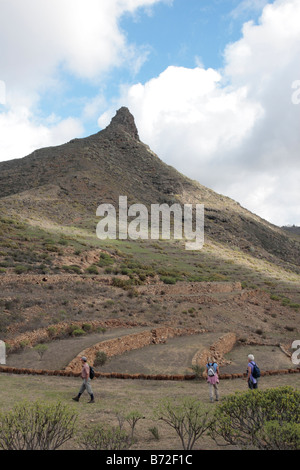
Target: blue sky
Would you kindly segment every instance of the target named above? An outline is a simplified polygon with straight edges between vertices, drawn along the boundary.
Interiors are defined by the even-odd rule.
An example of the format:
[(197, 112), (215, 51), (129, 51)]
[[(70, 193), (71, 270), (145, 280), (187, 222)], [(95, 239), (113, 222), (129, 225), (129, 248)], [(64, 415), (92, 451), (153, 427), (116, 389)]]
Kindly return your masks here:
[(38, 148), (64, 143), (75, 137), (83, 137), (99, 131), (107, 125), (120, 106), (128, 106), (135, 118), (140, 136), (164, 161), (200, 183), (236, 200), (245, 207), (277, 225), (300, 224), (300, 200), (299, 132), (300, 106), (291, 97), (300, 77), (299, 63), (300, 49), (300, 1), (294, 0), (74, 0), (67, 0), (0, 0), (0, 161), (23, 157)]
[[(79, 115), (87, 99), (91, 99), (101, 91), (108, 102), (118, 96), (120, 87), (124, 84), (144, 83), (153, 77), (157, 76), (170, 65), (192, 68), (199, 64), (207, 68), (218, 69), (223, 66), (223, 56), (226, 45), (237, 40), (241, 37), (241, 30), (245, 21), (257, 21), (261, 12), (261, 6), (266, 4), (268, 0), (263, 0), (259, 2), (240, 2), (236, 0), (174, 0), (169, 2), (159, 2), (153, 5), (151, 9), (138, 9), (134, 14), (125, 12), (119, 19), (119, 26), (129, 44), (137, 44), (144, 50), (147, 58), (139, 70), (125, 66), (120, 67), (113, 67), (102, 76), (96, 77), (95, 83), (85, 80), (79, 79), (63, 70), (59, 70), (60, 78), (65, 84), (63, 96), (59, 93), (49, 94), (49, 90), (45, 90), (42, 100), (41, 113), (46, 116), (54, 112), (63, 118)], [(99, 131), (99, 124), (94, 120), (85, 122), (85, 135)]]

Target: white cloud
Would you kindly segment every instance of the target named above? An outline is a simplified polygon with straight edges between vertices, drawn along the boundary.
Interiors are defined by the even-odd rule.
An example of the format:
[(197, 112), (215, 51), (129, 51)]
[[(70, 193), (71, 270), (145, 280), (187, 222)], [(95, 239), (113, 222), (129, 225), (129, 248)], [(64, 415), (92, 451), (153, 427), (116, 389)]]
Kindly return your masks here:
[(1, 153), (8, 157), (7, 159), (19, 158), (27, 155), (38, 148), (62, 144), (71, 139), (76, 135), (81, 135), (83, 131), (82, 125), (78, 119), (69, 118), (63, 120), (57, 119), (52, 116), (54, 123), (48, 122), (47, 125), (36, 123), (30, 114), (27, 108), (18, 109), (18, 110), (0, 114), (0, 131)]
[[(67, 140), (73, 131), (73, 137), (79, 137), (83, 131), (82, 126), (77, 119), (61, 119), (56, 116), (56, 124), (47, 128), (45, 116), (42, 123), (38, 118), (39, 101), (42, 93), (46, 93), (50, 90), (64, 87), (62, 73), (66, 72), (82, 80), (100, 83), (106, 73), (114, 67), (123, 66), (137, 72), (147, 58), (148, 50), (129, 43), (125, 34), (120, 28), (119, 21), (124, 13), (132, 14), (142, 7), (148, 9), (157, 3), (165, 0), (33, 0), (1, 0), (0, 13), (0, 104), (6, 105), (4, 109), (0, 108), (1, 133), (0, 146), (0, 161), (16, 157), (22, 157), (26, 152), (39, 146), (55, 145)], [(83, 111), (82, 119), (92, 117), (100, 98), (89, 101)], [(3, 84), (6, 85), (7, 100), (4, 102)]]
[(268, 0), (243, 0), (238, 3), (238, 4), (231, 12), (230, 16), (234, 19), (236, 19), (242, 17), (248, 13), (250, 11), (255, 11), (260, 12), (264, 6), (268, 3)]
[[(300, 36), (300, 2), (296, 0), (279, 0), (265, 6), (258, 24), (250, 22), (244, 25), (242, 38), (226, 48), (224, 55), (224, 69), (220, 71), (198, 67), (191, 69), (179, 67), (169, 67), (157, 77), (144, 84), (140, 83), (122, 90), (120, 105), (127, 105), (135, 116), (141, 138), (165, 161), (201, 183), (233, 198), (249, 209), (276, 224), (300, 224), (300, 170), (299, 159), (300, 137), (299, 128), (300, 106), (292, 103), (292, 85), (299, 78)], [(107, 124), (115, 109), (99, 118), (99, 124)]]
[[(139, 51), (132, 44), (128, 44), (125, 34), (119, 27), (119, 20), (125, 12), (133, 12), (140, 7), (148, 7), (163, 0), (84, 0), (72, 0), (72, 4), (67, 0), (26, 0), (2, 0), (0, 20), (0, 36), (1, 52), (0, 61), (1, 79), (6, 81), (7, 86), (20, 85), (20, 73), (22, 77), (22, 87), (32, 85), (35, 90), (41, 86), (41, 81), (50, 77), (57, 72), (57, 67), (64, 67), (72, 73), (80, 77), (93, 80), (98, 78), (111, 67), (126, 64), (129, 58), (129, 67), (136, 61), (140, 61)], [(144, 50), (140, 53), (144, 56)]]

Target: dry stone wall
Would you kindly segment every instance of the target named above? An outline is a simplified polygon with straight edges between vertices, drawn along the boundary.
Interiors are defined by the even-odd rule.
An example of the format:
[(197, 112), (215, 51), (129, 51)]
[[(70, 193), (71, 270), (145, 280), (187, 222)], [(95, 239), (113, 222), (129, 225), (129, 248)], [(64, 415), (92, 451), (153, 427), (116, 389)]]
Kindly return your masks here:
[(162, 290), (165, 295), (199, 295), (214, 293), (222, 293), (231, 292), (242, 291), (242, 286), (240, 282), (188, 282), (180, 281), (173, 285), (171, 285), (162, 283), (135, 287), (141, 293), (145, 293), (151, 295), (158, 295), (162, 293)]
[(194, 356), (192, 360), (192, 365), (194, 366), (198, 365), (201, 366), (205, 366), (207, 362), (210, 357), (214, 358), (219, 365), (224, 365), (228, 362), (224, 359), (224, 355), (232, 350), (237, 340), (237, 337), (235, 333), (227, 333), (219, 338), (210, 348), (206, 348), (198, 351)]
[(190, 335), (202, 333), (205, 331), (203, 330), (188, 329), (180, 328), (162, 327), (154, 329), (105, 341), (100, 342), (93, 346), (82, 351), (77, 357), (72, 360), (66, 368), (67, 371), (79, 372), (82, 366), (80, 361), (80, 357), (85, 356), (90, 364), (93, 365), (98, 351), (104, 351), (108, 357), (122, 354), (129, 351), (138, 349), (154, 344), (165, 343), (167, 339), (177, 336)]
[[(95, 378), (128, 379), (135, 380), (133, 379), (150, 380), (168, 380), (179, 381), (192, 380), (196, 379), (196, 375), (165, 375), (159, 374), (155, 375), (139, 374), (106, 373), (95, 372)], [(40, 375), (53, 376), (76, 377), (80, 377), (80, 372), (76, 372), (68, 370), (47, 370), (39, 369), (19, 368), (4, 366), (0, 366), (0, 373), (27, 375)], [(296, 368), (294, 369), (283, 369), (277, 370), (261, 371), (261, 377), (269, 376), (287, 374), (293, 374), (300, 373), (300, 368)], [(220, 374), (220, 379), (223, 380), (234, 379), (246, 377), (247, 373), (241, 373), (239, 374)]]
[(39, 343), (51, 341), (61, 337), (69, 328), (84, 328), (84, 324), (89, 324), (94, 330), (98, 328), (130, 328), (138, 326), (147, 326), (145, 323), (129, 322), (114, 319), (103, 321), (89, 321), (63, 322), (51, 325), (47, 328), (41, 328), (23, 333), (12, 339), (6, 340), (6, 344), (9, 348), (10, 352), (16, 351), (25, 345), (31, 347)]

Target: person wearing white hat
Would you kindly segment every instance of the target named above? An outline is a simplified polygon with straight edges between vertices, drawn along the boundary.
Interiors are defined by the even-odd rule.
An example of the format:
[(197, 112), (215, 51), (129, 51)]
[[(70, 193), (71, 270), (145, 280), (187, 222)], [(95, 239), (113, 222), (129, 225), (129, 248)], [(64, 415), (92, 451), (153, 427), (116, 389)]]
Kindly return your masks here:
[(258, 382), (256, 378), (254, 377), (253, 376), (253, 367), (256, 365), (254, 361), (254, 356), (251, 354), (249, 354), (248, 357), (247, 376), (247, 380), (249, 389), (253, 390), (258, 388)]
[(87, 358), (83, 356), (82, 358), (81, 356), (82, 367), (81, 376), (83, 380), (81, 387), (77, 396), (72, 398), (75, 401), (79, 401), (80, 397), (86, 389), (87, 391), (90, 396), (90, 401), (87, 403), (93, 403), (95, 402), (93, 393), (90, 382), (90, 367), (87, 362)]

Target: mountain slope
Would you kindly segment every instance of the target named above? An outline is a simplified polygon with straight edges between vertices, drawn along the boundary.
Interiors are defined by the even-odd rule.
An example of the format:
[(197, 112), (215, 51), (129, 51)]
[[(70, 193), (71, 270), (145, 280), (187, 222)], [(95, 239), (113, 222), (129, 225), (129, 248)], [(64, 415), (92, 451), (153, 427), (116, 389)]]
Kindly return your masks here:
[(118, 111), (108, 127), (94, 135), (85, 138), (72, 140), (64, 145), (36, 150), (25, 158), (0, 163), (0, 209), (2, 213), (12, 217), (37, 223), (52, 222), (59, 225), (69, 225), (88, 228), (94, 231), (96, 224), (96, 209), (100, 203), (112, 203), (117, 207), (120, 194), (128, 197), (128, 204), (142, 203), (148, 206), (155, 203), (200, 203), (205, 205), (205, 237), (216, 242), (239, 248), (255, 257), (264, 259), (299, 273), (300, 257), (300, 242), (285, 231), (267, 222), (243, 208), (236, 202), (213, 191), (186, 177), (160, 160), (149, 147), (140, 141), (134, 119), (128, 109), (123, 107)]

